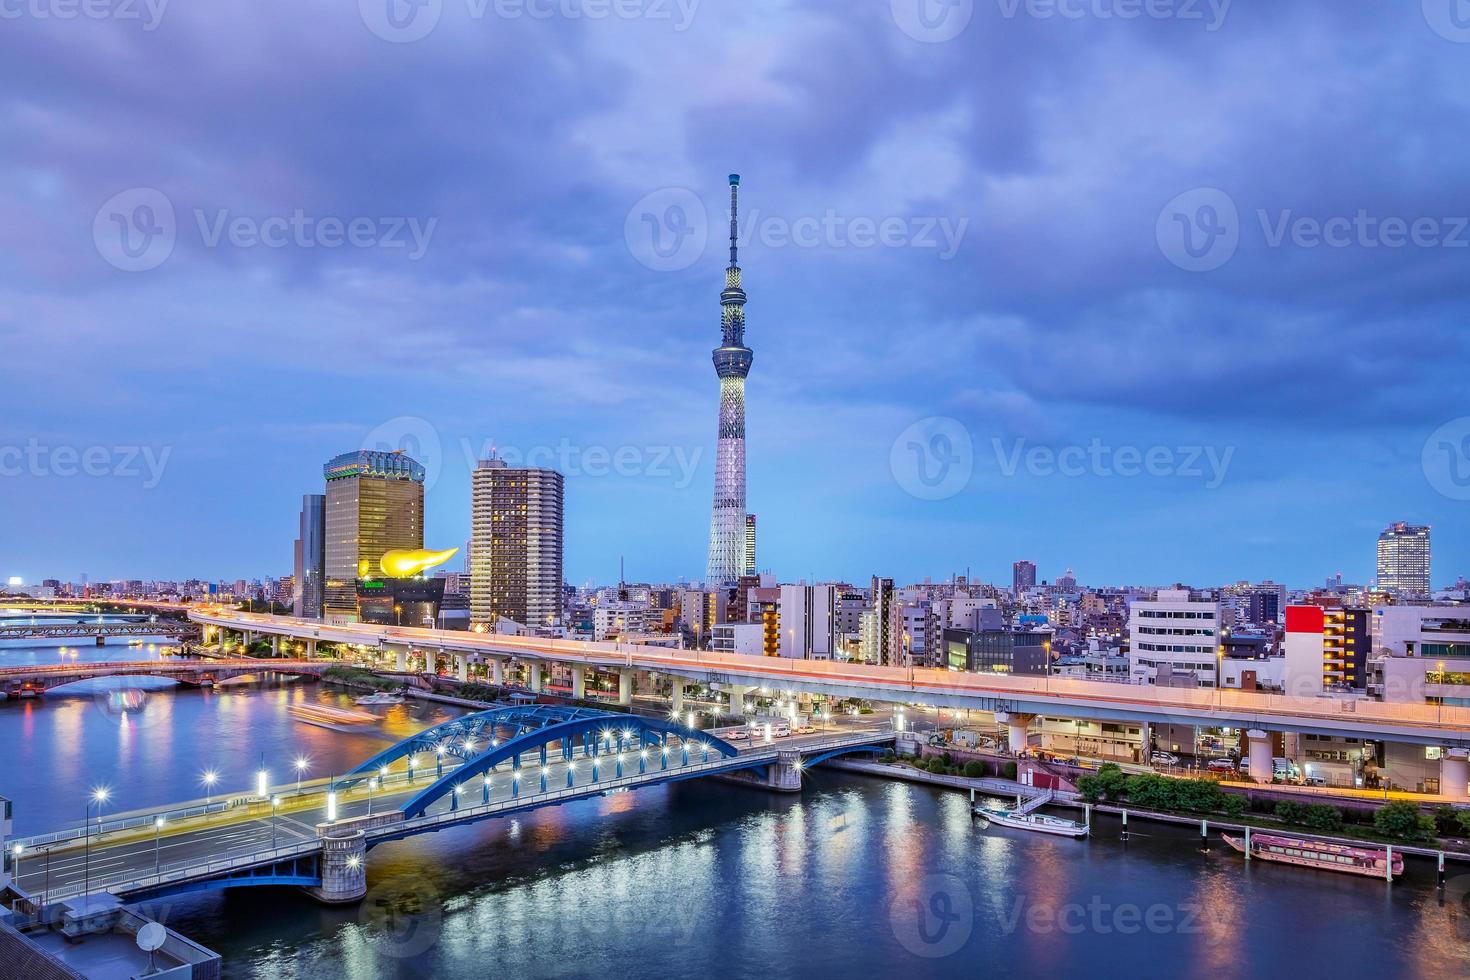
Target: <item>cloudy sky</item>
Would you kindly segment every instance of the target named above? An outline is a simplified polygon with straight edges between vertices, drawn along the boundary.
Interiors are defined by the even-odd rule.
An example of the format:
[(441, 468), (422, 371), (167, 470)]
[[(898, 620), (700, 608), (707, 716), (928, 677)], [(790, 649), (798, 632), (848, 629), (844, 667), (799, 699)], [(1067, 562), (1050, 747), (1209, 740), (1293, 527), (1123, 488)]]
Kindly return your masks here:
[(749, 502), (761, 525), (760, 565), (784, 578), (1007, 578), (1017, 557), (1094, 584), (1371, 578), (1375, 534), (1395, 519), (1433, 524), (1436, 585), (1470, 572), (1470, 322), (1470, 14), (1454, 1), (1222, 0), (445, 0), (100, 0), (85, 12), (61, 0), (0, 3), (0, 574), (27, 578), (249, 576), (288, 573), (300, 494), (320, 490), (322, 461), (361, 446), (406, 446), (430, 467), (428, 544), (453, 547), (468, 536), (470, 462), (492, 448), (567, 471), (567, 577), (653, 580), (702, 575), (711, 491), (727, 173), (742, 174), (741, 258), (748, 295)]

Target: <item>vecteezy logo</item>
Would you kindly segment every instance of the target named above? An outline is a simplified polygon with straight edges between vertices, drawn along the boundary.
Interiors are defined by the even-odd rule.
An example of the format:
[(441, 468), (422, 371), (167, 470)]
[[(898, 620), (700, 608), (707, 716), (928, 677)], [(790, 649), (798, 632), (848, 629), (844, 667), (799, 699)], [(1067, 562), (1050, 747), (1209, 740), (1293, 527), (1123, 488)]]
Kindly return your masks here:
[(1423, 447), (1421, 461), (1426, 478), (1434, 489), (1447, 498), (1463, 501), (1470, 500), (1470, 417), (1460, 417), (1444, 424), (1429, 436)]
[(94, 218), (93, 233), (94, 244), (102, 258), (118, 269), (130, 272), (148, 271), (157, 267), (172, 254), (177, 232), (174, 208), (168, 197), (154, 188), (139, 187), (119, 192), (103, 204)]
[(892, 445), (890, 452), (890, 470), (896, 481), (906, 492), (920, 499), (937, 500), (951, 497), (963, 490), (970, 480), (974, 462), (973, 444), (968, 430), (960, 421), (947, 417), (929, 417), (914, 423), (901, 432)]
[(973, 17), (975, 0), (890, 0), (891, 14), (898, 27), (911, 38), (926, 43), (939, 43), (952, 40), (965, 30)]
[(439, 939), (442, 923), (442, 901), (434, 887), (421, 878), (401, 876), (384, 881), (370, 889), (364, 897), (360, 914), (360, 922), (368, 942), (381, 955), (399, 959), (413, 958), (429, 950)]
[(970, 938), (974, 923), (973, 899), (969, 889), (961, 879), (951, 875), (931, 875), (924, 878), (913, 891), (906, 890), (891, 902), (889, 908), (890, 924), (896, 939), (906, 950), (920, 957), (938, 958), (950, 955), (960, 950)]
[(631, 209), (625, 221), (625, 241), (630, 252), (641, 264), (655, 271), (678, 271), (689, 267), (702, 256), (708, 239), (708, 218), (703, 202), (694, 192), (685, 188), (673, 187), (658, 190), (644, 196)]
[(422, 39), (436, 27), (442, 13), (442, 0), (359, 0), (360, 15), (364, 23), (373, 34), (385, 40), (396, 43), (407, 43)]
[(426, 493), (432, 489), (440, 475), (443, 463), (442, 443), (437, 429), (426, 420), (418, 417), (399, 416), (382, 423), (369, 432), (360, 446), (364, 450), (386, 452), (400, 451), (421, 464), (425, 470), (424, 488)]
[(1240, 225), (1236, 205), (1227, 193), (1216, 188), (1196, 188), (1174, 197), (1161, 211), (1156, 222), (1156, 241), (1163, 255), (1172, 263), (1185, 271), (1200, 272), (1218, 269), (1231, 259), (1239, 245)]
[(1470, 43), (1470, 0), (1422, 0), (1422, 10), (1426, 21), (1435, 33), (1448, 40), (1458, 43)]

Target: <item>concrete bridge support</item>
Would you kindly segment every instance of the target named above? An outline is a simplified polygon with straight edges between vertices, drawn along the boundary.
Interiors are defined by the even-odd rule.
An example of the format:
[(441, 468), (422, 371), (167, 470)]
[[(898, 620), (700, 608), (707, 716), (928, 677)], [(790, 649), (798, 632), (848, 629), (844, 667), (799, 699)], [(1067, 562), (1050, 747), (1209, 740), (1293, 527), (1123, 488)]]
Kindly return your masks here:
[(1251, 729), (1246, 732), (1248, 743), (1248, 773), (1252, 780), (1263, 783), (1270, 783), (1273, 777), (1272, 744), (1269, 736), (1264, 730)]
[(322, 836), (323, 853), (320, 859), (322, 882), (320, 887), (307, 889), (308, 893), (324, 904), (351, 904), (360, 901), (366, 893), (366, 838), (364, 832), (359, 829), (347, 831), (325, 831)]
[(422, 652), (424, 660), (424, 673), (431, 675), (437, 674), (437, 664), (435, 651), (431, 649), (424, 649)]
[(541, 693), (543, 686), (543, 668), (540, 661), (529, 661), (527, 665), (529, 676), (529, 689), (534, 693)]
[(468, 681), (469, 677), (469, 661), (467, 655), (459, 655), (454, 658), (455, 662), (456, 676), (459, 681), (463, 683)]
[(685, 683), (682, 678), (674, 677), (671, 682), (671, 704), (672, 712), (676, 715), (682, 714), (683, 708), (685, 688)]
[(1028, 748), (1028, 731), (1030, 723), (1034, 720), (1035, 715), (1015, 712), (995, 712), (996, 722), (1007, 725), (1009, 751), (1013, 754), (1021, 754)]
[(618, 704), (622, 706), (631, 706), (635, 671), (624, 667), (618, 671), (619, 682), (618, 687)]
[(504, 685), (504, 674), (505, 660), (502, 658), (491, 658), (491, 680), (493, 685), (500, 686)]
[(583, 701), (586, 697), (586, 670), (579, 664), (571, 664), (572, 690), (572, 698)]
[(280, 657), (280, 634), (273, 634), (271, 637), (271, 653), (272, 657)]
[(317, 641), (315, 638), (306, 640), (305, 655), (305, 659), (310, 660), (315, 658), (317, 651)]
[(1440, 764), (1440, 793), (1458, 802), (1470, 802), (1470, 750), (1458, 748), (1444, 750)]
[(393, 648), (396, 655), (396, 668), (397, 672), (402, 673), (407, 672), (408, 666), (408, 648), (404, 646)]
[(731, 685), (730, 690), (730, 710), (733, 715), (742, 717), (747, 714), (747, 697), (751, 688), (744, 685)]

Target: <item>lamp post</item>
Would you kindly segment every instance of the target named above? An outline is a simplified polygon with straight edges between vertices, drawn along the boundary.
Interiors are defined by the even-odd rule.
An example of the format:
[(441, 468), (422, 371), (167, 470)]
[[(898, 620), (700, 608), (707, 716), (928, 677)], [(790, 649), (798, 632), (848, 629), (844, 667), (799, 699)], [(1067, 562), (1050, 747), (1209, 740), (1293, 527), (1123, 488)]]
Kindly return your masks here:
[(94, 803), (98, 806), (99, 828), (100, 833), (101, 807), (108, 799), (110, 792), (106, 787), (96, 788), (88, 799), (84, 814), (84, 899), (90, 892), (90, 871), (89, 862), (90, 840), (90, 820), (91, 808)]
[(212, 769), (203, 771), (201, 778), (206, 790), (206, 809), (211, 801), (211, 794), (213, 787), (218, 779), (218, 773)]
[(155, 877), (159, 876), (161, 872), (160, 855), (160, 844), (161, 830), (165, 823), (165, 817), (160, 815), (155, 817), (154, 823), (155, 833)]
[(309, 765), (309, 759), (303, 756), (296, 759), (294, 763), (294, 767), (296, 772), (296, 794), (300, 795), (302, 791), (301, 784), (303, 775)]
[(14, 865), (14, 880), (19, 883), (21, 876), (21, 872), (20, 861), (23, 850), (23, 845), (18, 842), (11, 846)]
[(270, 801), (271, 809), (272, 849), (275, 850), (277, 846), (276, 828), (277, 824), (276, 817), (281, 800), (279, 796), (272, 796)]

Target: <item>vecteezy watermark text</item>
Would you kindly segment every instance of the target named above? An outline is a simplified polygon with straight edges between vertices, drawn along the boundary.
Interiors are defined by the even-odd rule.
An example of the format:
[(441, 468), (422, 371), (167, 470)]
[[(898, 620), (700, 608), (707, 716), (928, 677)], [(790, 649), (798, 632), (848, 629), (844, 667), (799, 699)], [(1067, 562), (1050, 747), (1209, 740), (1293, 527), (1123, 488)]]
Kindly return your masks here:
[[(261, 217), (236, 214), (230, 208), (193, 208), (192, 217), (203, 248), (333, 249), (375, 249), (402, 253), (410, 261), (420, 260), (426, 252), (438, 223), (438, 217), (314, 215), (299, 207), (289, 213)], [(93, 220), (93, 242), (104, 260), (122, 271), (141, 272), (157, 268), (172, 255), (182, 229), (172, 200), (157, 188), (139, 187), (120, 192), (102, 204)]]
[(0, 20), (16, 20), (25, 19), (67, 21), (82, 19), (92, 20), (139, 21), (144, 32), (157, 30), (170, 0), (0, 0)]
[(610, 476), (672, 481), (673, 488), (682, 490), (692, 485), (704, 448), (662, 445), (633, 446), (578, 445), (563, 437), (556, 445), (541, 445), (525, 448), (484, 443), (477, 449), (469, 438), (461, 438), (461, 449), (471, 471), (479, 461), (494, 456), (505, 461), (509, 467), (549, 468), (556, 470), (566, 477), (604, 478)]
[[(701, 0), (462, 0), (465, 17), (473, 22), (492, 18), (503, 20), (642, 20), (671, 22), (675, 32), (689, 30)], [(368, 30), (381, 39), (395, 43), (408, 43), (421, 40), (434, 31), (444, 13), (447, 0), (359, 0), (359, 13)]]
[(1199, 21), (1207, 32), (1217, 31), (1223, 24), (1231, 6), (1232, 0), (996, 0), (1002, 16), (1007, 19), (1013, 19), (1020, 15), (1040, 20), (1057, 18), (1067, 20), (1093, 19), (1102, 21), (1148, 19), (1156, 20)]
[(153, 489), (160, 483), (173, 447), (133, 446), (92, 446), (81, 448), (67, 445), (49, 446), (32, 437), (23, 445), (0, 445), (0, 479), (27, 476), (38, 478), (111, 477), (126, 479), (142, 479), (143, 489)]
[(1008, 448), (999, 437), (991, 440), (1000, 473), (1009, 478), (1024, 470), (1027, 475), (1038, 477), (1060, 476), (1070, 478), (1089, 476), (1131, 478), (1140, 476), (1203, 479), (1205, 488), (1214, 490), (1223, 483), (1235, 450), (1234, 446), (1219, 447), (1205, 445), (1151, 446), (1146, 448), (1130, 445), (1112, 446), (1095, 437), (1086, 445), (1068, 445), (1058, 449), (1043, 445), (1028, 446), (1025, 438), (1015, 439)]

